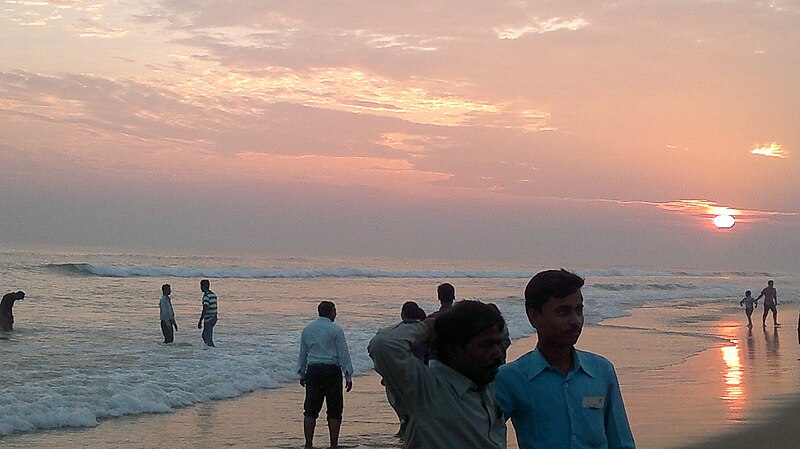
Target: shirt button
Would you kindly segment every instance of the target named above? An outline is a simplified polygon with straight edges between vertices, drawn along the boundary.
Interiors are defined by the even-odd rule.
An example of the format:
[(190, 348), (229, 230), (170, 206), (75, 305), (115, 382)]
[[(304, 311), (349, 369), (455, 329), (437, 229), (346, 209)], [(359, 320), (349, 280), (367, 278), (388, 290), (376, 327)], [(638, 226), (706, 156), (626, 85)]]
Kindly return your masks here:
[(570, 414), (573, 414), (574, 413), (574, 409), (570, 408), (569, 411)]
[(577, 439), (578, 438), (574, 435), (572, 436), (571, 437), (572, 441), (576, 441)]
[(563, 387), (566, 388), (570, 387), (569, 386), (569, 385), (568, 383), (564, 383)]

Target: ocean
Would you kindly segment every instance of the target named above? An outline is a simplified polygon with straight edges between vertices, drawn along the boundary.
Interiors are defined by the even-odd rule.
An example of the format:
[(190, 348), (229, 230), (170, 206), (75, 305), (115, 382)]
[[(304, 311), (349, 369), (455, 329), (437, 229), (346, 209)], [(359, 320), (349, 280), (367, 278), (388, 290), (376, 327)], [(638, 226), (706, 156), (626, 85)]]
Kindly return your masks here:
[[(0, 337), (0, 436), (65, 427), (95, 426), (103, 419), (148, 413), (167, 413), (192, 404), (237, 397), (258, 389), (273, 389), (296, 381), (295, 365), (301, 329), (316, 316), (317, 302), (326, 299), (337, 303), (337, 322), (345, 331), (357, 375), (373, 371), (366, 350), (367, 343), (378, 329), (398, 321), (401, 304), (412, 299), (429, 313), (437, 309), (436, 286), (443, 281), (454, 284), (458, 299), (476, 299), (497, 304), (506, 319), (513, 340), (533, 333), (523, 311), (522, 293), (529, 278), (541, 269), (561, 267), (495, 263), (355, 258), (323, 258), (131, 254), (111, 251), (46, 251), (0, 250), (0, 288), (4, 293), (23, 289), (27, 298), (15, 305), (15, 331)], [(584, 291), (587, 325), (596, 325), (607, 319), (626, 316), (634, 307), (700, 303), (735, 308), (746, 289), (752, 290), (755, 296), (773, 278), (783, 303), (796, 301), (800, 285), (800, 275), (791, 273), (659, 270), (619, 267), (565, 267), (587, 278)], [(201, 310), (199, 280), (207, 277), (219, 298), (219, 321), (215, 330), (216, 348), (205, 348), (196, 325)], [(158, 307), (162, 283), (172, 284), (172, 300), (179, 328), (173, 345), (162, 344)], [(707, 348), (687, 346), (678, 356), (684, 360)], [(625, 370), (648, 371), (650, 366), (617, 366), (622, 378)], [(686, 327), (698, 316), (687, 316)]]

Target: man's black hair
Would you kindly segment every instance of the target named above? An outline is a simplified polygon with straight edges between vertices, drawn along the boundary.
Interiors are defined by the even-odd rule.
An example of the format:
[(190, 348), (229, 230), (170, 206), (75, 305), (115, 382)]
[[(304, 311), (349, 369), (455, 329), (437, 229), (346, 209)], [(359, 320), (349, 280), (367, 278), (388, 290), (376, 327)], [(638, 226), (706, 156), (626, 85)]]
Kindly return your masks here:
[(537, 273), (528, 283), (525, 290), (525, 305), (526, 309), (530, 309), (541, 310), (544, 304), (551, 299), (559, 299), (571, 295), (583, 287), (585, 280), (579, 276), (563, 269), (557, 270), (548, 270)]
[(408, 301), (403, 304), (401, 311), (401, 316), (411, 320), (423, 320), (426, 318), (426, 314), (422, 308), (414, 301)]
[(449, 303), (454, 302), (455, 298), (455, 289), (453, 285), (449, 283), (442, 283), (437, 288), (437, 292), (438, 298), (440, 302)]
[(318, 312), (319, 316), (328, 317), (332, 312), (335, 308), (335, 304), (330, 301), (324, 300), (319, 303), (318, 308)]
[(453, 346), (465, 346), (476, 336), (491, 328), (495, 328), (499, 331), (503, 329), (505, 322), (497, 307), (474, 300), (464, 300), (457, 303), (451, 308), (437, 317), (434, 324), (434, 328), (436, 335), (437, 356), (443, 363), (447, 363), (449, 348)]

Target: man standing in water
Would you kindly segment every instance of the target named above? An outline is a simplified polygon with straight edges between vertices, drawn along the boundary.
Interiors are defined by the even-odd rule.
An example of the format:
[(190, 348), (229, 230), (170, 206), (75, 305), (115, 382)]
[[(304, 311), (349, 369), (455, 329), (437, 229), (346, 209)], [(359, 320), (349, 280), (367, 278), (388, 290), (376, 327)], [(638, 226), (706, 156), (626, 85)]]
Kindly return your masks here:
[(441, 283), (437, 288), (437, 293), (438, 299), (440, 303), (440, 308), (436, 311), (431, 314), (431, 316), (436, 316), (446, 311), (452, 307), (455, 300), (455, 289), (453, 285), (449, 283)]
[(176, 332), (178, 328), (175, 318), (170, 296), (171, 292), (171, 288), (170, 284), (162, 284), (162, 295), (159, 306), (160, 308), (160, 322), (162, 331), (164, 338), (164, 343), (172, 343), (174, 340), (173, 327)]
[(334, 321), (337, 315), (335, 304), (330, 301), (321, 301), (318, 306), (318, 318), (306, 326), (301, 334), (300, 350), (297, 367), (297, 371), (300, 377), (300, 384), (306, 391), (304, 406), (304, 435), (306, 448), (312, 448), (316, 422), (324, 400), (327, 406), (327, 417), (331, 448), (338, 448), (338, 441), (342, 418), (343, 406), (342, 377), (344, 373), (346, 391), (351, 392), (353, 369), (343, 330)]
[(0, 330), (9, 332), (13, 330), (14, 317), (13, 316), (13, 306), (16, 300), (24, 300), (25, 294), (23, 291), (18, 291), (5, 294), (0, 301)]
[(762, 290), (760, 294), (756, 299), (756, 301), (763, 297), (764, 297), (764, 303), (763, 301), (764, 308), (762, 320), (762, 327), (766, 327), (766, 321), (769, 311), (772, 311), (773, 321), (775, 327), (780, 325), (777, 321), (777, 304), (778, 306), (777, 292), (774, 286), (774, 280), (768, 280), (768, 286)]
[(213, 331), (214, 327), (217, 322), (217, 296), (214, 292), (210, 290), (210, 281), (207, 279), (203, 279), (200, 283), (200, 288), (203, 293), (202, 306), (203, 307), (198, 324), (198, 329), (203, 329), (202, 336), (204, 343), (210, 347), (214, 347), (215, 345), (213, 341)]
[(538, 340), (535, 350), (500, 368), (495, 381), (495, 392), (504, 416), (512, 419), (520, 449), (567, 449), (572, 448), (635, 449), (614, 366), (604, 357), (574, 348), (581, 333), (584, 322), (582, 289), (584, 279), (563, 269), (540, 272), (531, 279), (525, 290), (525, 309), (528, 319), (537, 332)]

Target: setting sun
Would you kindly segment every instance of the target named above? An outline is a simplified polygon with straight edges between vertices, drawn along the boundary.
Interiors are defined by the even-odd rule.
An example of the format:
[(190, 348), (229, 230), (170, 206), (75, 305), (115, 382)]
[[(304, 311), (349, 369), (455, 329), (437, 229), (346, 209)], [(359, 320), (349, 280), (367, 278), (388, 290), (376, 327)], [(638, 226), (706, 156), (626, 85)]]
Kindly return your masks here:
[(723, 215), (718, 215), (714, 217), (713, 222), (716, 227), (722, 229), (727, 229), (732, 228), (735, 224), (735, 220), (733, 216), (729, 215), (721, 214)]

